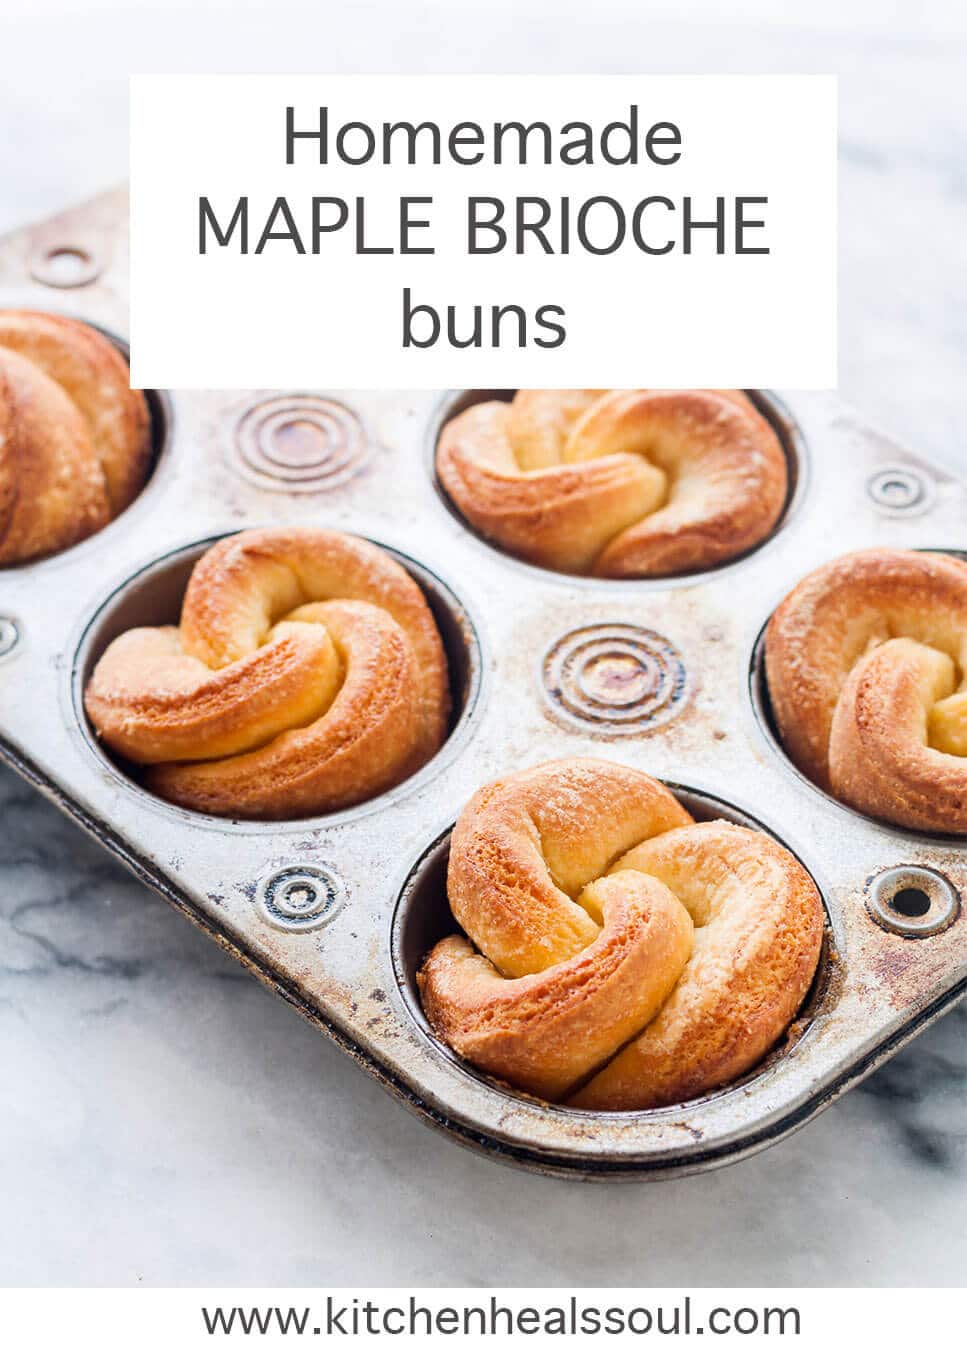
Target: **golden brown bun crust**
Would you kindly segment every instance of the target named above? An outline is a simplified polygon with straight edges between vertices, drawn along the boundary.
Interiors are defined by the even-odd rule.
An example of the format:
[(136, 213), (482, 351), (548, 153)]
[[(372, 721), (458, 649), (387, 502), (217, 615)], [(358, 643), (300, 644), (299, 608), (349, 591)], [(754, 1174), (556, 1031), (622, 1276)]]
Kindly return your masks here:
[(550, 762), (494, 782), (477, 793), (461, 815), (452, 835), (448, 882), (451, 909), (468, 936), (445, 938), (430, 952), (417, 979), (433, 1030), (465, 1059), (526, 1092), (590, 1109), (645, 1109), (693, 1098), (746, 1072), (778, 1041), (799, 1008), (817, 968), (824, 912), (813, 880), (791, 854), (767, 835), (721, 821), (696, 824), (667, 788), (637, 770), (590, 758)]
[(839, 558), (811, 573), (785, 599), (771, 619), (766, 635), (766, 674), (773, 711), (786, 753), (813, 782), (858, 810), (908, 828), (967, 834), (967, 695), (962, 688), (967, 667), (967, 564), (943, 554), (874, 548)]
[(776, 525), (787, 497), (788, 475), (784, 452), (772, 428), (742, 392), (702, 390), (662, 391), (518, 391), (511, 403), (485, 402), (470, 407), (444, 425), (437, 449), (437, 470), (444, 488), (470, 523), (501, 548), (532, 563), (564, 572), (626, 578), (655, 577), (709, 568), (737, 557), (762, 542)]
[(0, 311), (0, 564), (18, 563), (62, 550), (93, 534), (128, 506), (144, 485), (150, 460), (150, 418), (142, 392), (130, 390), (128, 366), (113, 344), (92, 328), (72, 319), (25, 311)]
[(445, 737), (450, 706), (446, 661), (436, 624), (419, 587), (385, 551), (350, 535), (309, 528), (248, 531), (219, 541), (197, 562), (185, 594), (180, 627), (138, 628), (120, 636), (106, 649), (87, 687), (84, 704), (100, 738), (123, 757), (148, 767), (146, 785), (170, 801), (216, 815), (277, 819), (313, 815), (356, 804), (402, 781), (432, 757)]

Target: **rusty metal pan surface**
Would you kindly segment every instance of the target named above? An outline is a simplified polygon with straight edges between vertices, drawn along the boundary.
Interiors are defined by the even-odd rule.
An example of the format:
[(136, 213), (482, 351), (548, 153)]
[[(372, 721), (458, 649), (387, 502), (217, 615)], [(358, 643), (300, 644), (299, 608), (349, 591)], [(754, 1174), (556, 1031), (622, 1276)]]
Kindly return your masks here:
[[(432, 447), (442, 418), (490, 392), (310, 392), (154, 392), (155, 471), (141, 498), (102, 533), (45, 562), (0, 571), (0, 755), (94, 837), (333, 1039), (410, 1108), (469, 1147), (544, 1172), (581, 1176), (661, 1177), (693, 1172), (740, 1158), (794, 1131), (956, 1001), (967, 985), (967, 927), (959, 903), (967, 887), (967, 849), (962, 840), (904, 832), (851, 812), (813, 787), (788, 763), (773, 733), (760, 659), (761, 631), (778, 601), (807, 572), (838, 553), (873, 544), (956, 551), (967, 549), (967, 485), (870, 430), (831, 395), (752, 393), (783, 438), (793, 488), (779, 529), (763, 547), (720, 570), (656, 583), (574, 579), (517, 563), (479, 539), (447, 502), (433, 476)], [(591, 1114), (543, 1104), (487, 1080), (456, 1059), (427, 1031), (413, 980), (424, 951), (449, 927), (443, 881), (449, 830), (466, 800), (484, 781), (513, 768), (570, 755), (598, 755), (635, 765), (670, 783), (696, 816), (722, 815), (768, 829), (799, 856), (823, 892), (829, 925), (819, 975), (785, 1044), (739, 1083), (684, 1105), (641, 1113)], [(457, 710), (450, 738), (432, 763), (391, 792), (344, 813), (284, 823), (229, 822), (177, 809), (148, 794), (93, 740), (80, 701), (84, 681), (109, 639), (128, 626), (173, 621), (190, 565), (214, 536), (261, 524), (315, 522), (363, 535), (393, 551), (424, 589), (440, 624), (451, 663)], [(0, 242), (0, 306), (28, 306), (72, 315), (102, 327), (123, 347), (126, 330), (126, 196), (120, 190)]]

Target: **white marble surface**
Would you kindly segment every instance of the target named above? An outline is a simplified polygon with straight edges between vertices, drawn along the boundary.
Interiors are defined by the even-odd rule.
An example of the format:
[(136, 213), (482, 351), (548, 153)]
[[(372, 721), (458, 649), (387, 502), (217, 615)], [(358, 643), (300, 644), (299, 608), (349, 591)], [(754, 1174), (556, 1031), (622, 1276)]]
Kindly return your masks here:
[[(967, 1194), (967, 1010), (954, 1011), (830, 1111), (786, 1143), (738, 1166), (670, 1184), (593, 1186), (543, 1180), (475, 1158), (422, 1127), (334, 1049), (8, 772), (0, 774), (0, 1283), (615, 1284), (954, 1284), (964, 1279)], [(461, 5), (367, 3), (349, 10), (224, 4), (79, 6), (46, 0), (7, 0), (16, 21), (0, 35), (0, 230), (45, 213), (124, 177), (126, 73), (134, 69), (831, 70), (842, 74), (841, 377), (843, 392), (882, 425), (921, 450), (967, 469), (964, 434), (967, 291), (967, 111), (963, 99), (965, 19), (950, 6), (908, 5), (793, 4), (735, 0), (725, 25), (713, 0), (687, 5), (537, 3)]]

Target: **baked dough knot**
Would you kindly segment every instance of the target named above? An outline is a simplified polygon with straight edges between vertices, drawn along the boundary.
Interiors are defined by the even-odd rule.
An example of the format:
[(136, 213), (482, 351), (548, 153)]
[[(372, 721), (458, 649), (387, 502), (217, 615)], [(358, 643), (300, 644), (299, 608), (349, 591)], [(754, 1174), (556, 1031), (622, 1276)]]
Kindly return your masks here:
[(967, 834), (967, 564), (957, 558), (933, 552), (873, 549), (843, 556), (811, 573), (789, 594), (769, 621), (765, 649), (766, 675), (771, 704), (784, 749), (806, 776), (839, 800), (860, 811), (910, 829)]
[(739, 556), (761, 543), (778, 523), (788, 494), (788, 469), (783, 449), (771, 426), (742, 392), (715, 390), (521, 390), (511, 402), (487, 401), (471, 406), (445, 424), (437, 444), (437, 471), (445, 490), (470, 524), (501, 548), (532, 563), (562, 572), (610, 577), (656, 577), (710, 568)]
[(113, 640), (96, 666), (85, 694), (86, 709), (99, 737), (117, 754), (144, 767), (148, 789), (179, 805), (216, 815), (278, 819), (322, 813), (353, 805), (398, 784), (431, 758), (445, 737), (450, 706), (446, 662), (435, 620), (417, 583), (387, 552), (357, 537), (307, 527), (247, 531), (219, 541), (196, 562), (185, 594), (179, 626), (136, 628)]
[(129, 369), (123, 357), (104, 335), (83, 323), (63, 317), (26, 311), (0, 311), (0, 565), (13, 564), (61, 551), (98, 531), (126, 508), (142, 488), (149, 470), (151, 446), (149, 412), (142, 392), (130, 389)]
[(726, 821), (696, 823), (667, 788), (642, 772), (592, 758), (550, 762), (493, 782), (474, 795), (453, 830), (447, 891), (453, 915), (468, 936), (447, 936), (428, 954), (417, 979), (431, 1028), (465, 1060), (517, 1088), (549, 1100), (589, 1109), (644, 1109), (684, 1101), (731, 1081), (754, 1066), (784, 1033), (803, 1001), (817, 966), (823, 931), (823, 910), (816, 886), (796, 858), (770, 836)]

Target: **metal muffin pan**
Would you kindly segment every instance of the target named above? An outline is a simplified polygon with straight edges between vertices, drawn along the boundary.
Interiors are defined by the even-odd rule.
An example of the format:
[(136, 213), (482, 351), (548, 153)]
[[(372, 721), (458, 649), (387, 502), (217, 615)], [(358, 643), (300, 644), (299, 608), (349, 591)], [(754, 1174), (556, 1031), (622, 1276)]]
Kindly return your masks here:
[[(442, 414), (469, 394), (414, 392), (158, 393), (152, 412), (165, 427), (155, 474), (139, 501), (100, 534), (55, 558), (0, 572), (0, 754), (135, 872), (338, 1043), (413, 1111), (473, 1149), (543, 1172), (581, 1176), (668, 1177), (736, 1160), (781, 1138), (813, 1116), (961, 997), (967, 982), (967, 926), (959, 901), (967, 889), (967, 843), (887, 827), (841, 807), (801, 778), (775, 743), (756, 657), (757, 640), (774, 606), (805, 573), (836, 554), (873, 544), (955, 550), (966, 548), (967, 485), (878, 436), (827, 393), (760, 397), (796, 463), (796, 486), (779, 531), (757, 551), (719, 570), (659, 582), (592, 581), (532, 568), (500, 553), (469, 530), (434, 483), (430, 452)], [(813, 991), (781, 1047), (736, 1085), (680, 1106), (631, 1114), (580, 1113), (515, 1094), (464, 1066), (427, 1031), (412, 984), (420, 952), (450, 926), (442, 886), (448, 831), (472, 792), (496, 775), (553, 757), (594, 755), (635, 765), (672, 784), (697, 816), (724, 815), (767, 828), (796, 853), (820, 886), (828, 916), (827, 944)], [(363, 535), (393, 550), (423, 586), (440, 621), (456, 679), (456, 717), (449, 740), (431, 764), (390, 793), (345, 813), (281, 823), (224, 821), (174, 808), (149, 794), (92, 739), (79, 702), (84, 678), (109, 638), (125, 626), (176, 619), (178, 597), (192, 560), (214, 536), (258, 524), (312, 522)], [(76, 315), (122, 337), (126, 331), (126, 196), (118, 191), (0, 243), (0, 306), (29, 306)], [(44, 259), (81, 257), (83, 282), (68, 289)]]

